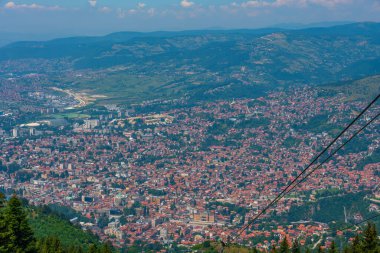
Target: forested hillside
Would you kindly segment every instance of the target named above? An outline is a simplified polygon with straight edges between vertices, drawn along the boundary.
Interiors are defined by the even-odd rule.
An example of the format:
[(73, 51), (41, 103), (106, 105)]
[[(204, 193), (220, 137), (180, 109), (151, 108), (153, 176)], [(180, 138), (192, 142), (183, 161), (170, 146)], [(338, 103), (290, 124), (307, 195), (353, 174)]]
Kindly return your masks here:
[(79, 228), (73, 226), (67, 221), (61, 219), (52, 213), (48, 214), (42, 213), (40, 209), (36, 208), (23, 206), (21, 201), (15, 195), (6, 201), (5, 196), (1, 194), (0, 199), (0, 252), (9, 253), (13, 252), (22, 253), (53, 253), (57, 252), (64, 253), (109, 253), (113, 252), (112, 246), (100, 243), (96, 237), (83, 231)]

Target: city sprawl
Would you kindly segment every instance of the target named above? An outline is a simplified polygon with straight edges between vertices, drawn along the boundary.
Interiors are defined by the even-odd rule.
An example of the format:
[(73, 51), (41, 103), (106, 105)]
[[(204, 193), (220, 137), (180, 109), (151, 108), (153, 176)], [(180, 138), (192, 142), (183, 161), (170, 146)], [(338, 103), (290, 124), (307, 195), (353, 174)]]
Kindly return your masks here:
[[(207, 240), (228, 240), (276, 196), (344, 127), (367, 104), (363, 101), (351, 100), (343, 93), (332, 93), (318, 87), (296, 87), (273, 91), (254, 99), (231, 99), (188, 103), (184, 100), (160, 101), (154, 103), (172, 104), (165, 110), (144, 113), (144, 109), (152, 105), (148, 103), (135, 106), (120, 106), (112, 104), (94, 107), (83, 107), (79, 113), (64, 114), (65, 108), (74, 108), (79, 103), (84, 103), (80, 96), (62, 91), (33, 91), (33, 85), (31, 91), (25, 95), (35, 105), (25, 108), (12, 106), (0, 113), (0, 184), (5, 192), (15, 191), (34, 205), (56, 205), (69, 207), (77, 211), (77, 216), (70, 221), (98, 235), (104, 240), (110, 240), (116, 245), (132, 244), (136, 240), (187, 245), (194, 245)], [(379, 174), (380, 162), (369, 159), (373, 153), (378, 151), (380, 144), (379, 122), (375, 122), (348, 146), (281, 201), (256, 224), (242, 234), (241, 240), (265, 249), (286, 235), (290, 238), (301, 238), (301, 243), (314, 245), (330, 227), (328, 223), (316, 222), (312, 219), (283, 223), (284, 219), (293, 207), (331, 197), (371, 191), (373, 198), (369, 208), (372, 213), (378, 211), (377, 186), (380, 182)], [(358, 129), (380, 109), (378, 104), (363, 117), (350, 133)], [(350, 214), (352, 220), (363, 220), (363, 214), (355, 210)], [(30, 113), (41, 118), (45, 115), (59, 115), (59, 117), (34, 120), (30, 119)], [(16, 94), (9, 99), (17, 100)], [(2, 94), (4, 98), (7, 93), (4, 89)]]

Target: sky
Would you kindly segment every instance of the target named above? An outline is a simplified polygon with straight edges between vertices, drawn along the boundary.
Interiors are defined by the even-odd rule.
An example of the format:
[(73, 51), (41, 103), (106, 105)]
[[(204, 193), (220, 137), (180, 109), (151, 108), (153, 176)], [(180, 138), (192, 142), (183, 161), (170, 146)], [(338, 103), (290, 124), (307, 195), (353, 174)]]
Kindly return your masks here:
[(254, 28), (276, 26), (286, 24), (303, 24), (342, 21), (371, 21), (380, 22), (380, 0), (15, 0), (11, 1), (5, 0), (0, 0), (0, 36), (27, 35), (31, 38), (42, 36), (60, 37), (71, 35), (100, 35), (120, 31), (143, 31), (205, 29), (217, 29)]

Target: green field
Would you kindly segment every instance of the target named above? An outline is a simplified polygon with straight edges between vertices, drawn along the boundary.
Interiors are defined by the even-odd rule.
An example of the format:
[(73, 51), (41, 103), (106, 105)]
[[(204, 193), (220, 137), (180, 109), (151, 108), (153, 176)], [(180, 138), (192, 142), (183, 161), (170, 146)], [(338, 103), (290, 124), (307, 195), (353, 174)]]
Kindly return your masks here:
[(71, 88), (81, 92), (84, 92), (90, 95), (102, 95), (107, 97), (105, 98), (98, 98), (95, 103), (98, 104), (117, 103), (130, 103), (139, 102), (146, 100), (166, 97), (167, 96), (173, 97), (182, 93), (179, 88), (173, 87), (167, 88), (166, 85), (172, 81), (169, 78), (161, 76), (145, 76), (131, 75), (124, 73), (113, 73), (102, 77), (90, 80), (81, 80), (73, 83)]
[(90, 115), (77, 113), (60, 113), (58, 114), (53, 114), (48, 116), (48, 118), (59, 119), (67, 118), (70, 119), (81, 119), (90, 118)]

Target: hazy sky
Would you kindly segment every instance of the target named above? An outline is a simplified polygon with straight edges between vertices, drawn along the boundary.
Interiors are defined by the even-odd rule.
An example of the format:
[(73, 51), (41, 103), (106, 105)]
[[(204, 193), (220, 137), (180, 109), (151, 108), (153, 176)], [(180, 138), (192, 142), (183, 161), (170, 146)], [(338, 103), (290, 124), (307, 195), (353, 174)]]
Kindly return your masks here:
[(125, 30), (143, 31), (164, 30), (180, 30), (210, 28), (255, 28), (287, 23), (309, 23), (339, 21), (380, 21), (380, 0), (234, 0), (101, 0), (0, 0), (0, 32), (28, 34), (38, 34), (65, 35), (74, 34), (93, 35)]

